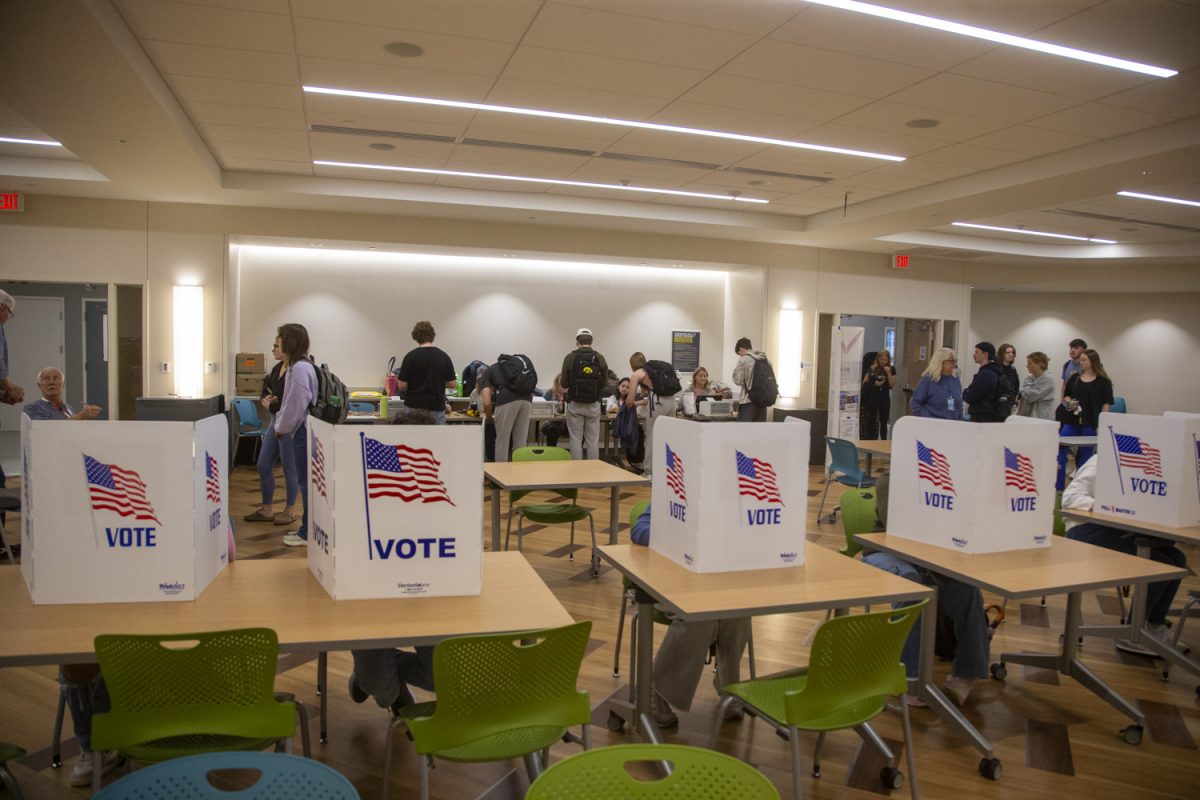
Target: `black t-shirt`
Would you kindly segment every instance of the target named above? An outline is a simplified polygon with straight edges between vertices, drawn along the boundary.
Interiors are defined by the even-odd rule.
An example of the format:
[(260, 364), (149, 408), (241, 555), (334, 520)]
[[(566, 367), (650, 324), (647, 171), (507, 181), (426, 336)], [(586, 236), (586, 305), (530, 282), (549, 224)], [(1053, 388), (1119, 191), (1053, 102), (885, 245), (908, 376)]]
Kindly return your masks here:
[(434, 345), (414, 348), (405, 355), (398, 373), (398, 378), (407, 384), (404, 403), (407, 407), (441, 411), (445, 409), (445, 393), (446, 383), (456, 379), (454, 367), (448, 355)]
[(887, 377), (896, 375), (894, 369), (889, 365), (878, 372), (873, 369), (865, 377), (861, 391), (861, 401), (864, 408), (890, 409), (891, 391)]
[(484, 386), (490, 386), (492, 390), (492, 404), (494, 408), (516, 400), (525, 400), (532, 401), (532, 393), (525, 395), (518, 395), (507, 385), (503, 371), (499, 363), (490, 366), (484, 378)]
[(1103, 405), (1113, 403), (1113, 390), (1112, 381), (1098, 374), (1092, 382), (1083, 381), (1081, 374), (1076, 374), (1070, 379), (1065, 394), (1076, 399), (1080, 402), (1080, 424), (1086, 427), (1095, 428), (1098, 424), (1098, 417)]

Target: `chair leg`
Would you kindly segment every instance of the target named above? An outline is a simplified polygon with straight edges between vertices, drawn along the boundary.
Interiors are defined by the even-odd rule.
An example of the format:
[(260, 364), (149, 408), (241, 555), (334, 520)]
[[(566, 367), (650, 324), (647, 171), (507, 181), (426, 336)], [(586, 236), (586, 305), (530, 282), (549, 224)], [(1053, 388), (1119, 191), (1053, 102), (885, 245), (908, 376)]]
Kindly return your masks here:
[(518, 551), (523, 553), (523, 523), (524, 519), (523, 515), (520, 515), (518, 521), (518, 529), (517, 533), (518, 539)]
[(307, 711), (302, 703), (296, 702), (296, 708), (298, 720), (298, 725), (300, 730), (302, 747), (302, 755), (306, 758), (311, 758), (309, 723)]
[(748, 641), (749, 671), (750, 679), (753, 680), (757, 678), (756, 669), (756, 663), (754, 645), (754, 640), (752, 622)]
[(831, 478), (827, 477), (824, 491), (820, 502), (816, 519), (819, 525), (822, 519), (822, 512), (832, 480)]
[(591, 749), (590, 723), (585, 723), (581, 725), (581, 747), (586, 751)]
[(589, 514), (589, 519), (591, 539), (591, 567), (593, 577), (598, 577), (600, 565), (600, 558), (597, 545), (595, 524), (593, 515)]
[(322, 651), (318, 654), (317, 677), (317, 687), (320, 698), (319, 721), (319, 741), (323, 744), (328, 742), (327, 727), (328, 685), (327, 663), (328, 655), (327, 651)]
[(723, 723), (725, 711), (731, 704), (736, 697), (731, 694), (721, 695), (713, 719), (708, 747), (710, 749), (716, 749), (717, 740)]
[(429, 773), (431, 756), (419, 756), (420, 800), (430, 800), (429, 779)]
[(910, 792), (912, 800), (918, 800), (918, 793), (917, 776), (908, 705), (904, 697), (900, 695), (899, 702), (901, 710), (907, 766), (909, 774), (908, 778), (910, 786)]
[(575, 523), (576, 522), (572, 521), (570, 527), (569, 549), (568, 556), (569, 560), (573, 561), (574, 555), (574, 545)]
[(542, 771), (540, 756), (538, 752), (524, 754), (523, 759), (529, 780), (531, 784), (538, 778)]
[(640, 615), (635, 608), (631, 616), (629, 644), (630, 657), (628, 674), (629, 696), (630, 703), (636, 703), (636, 680), (637, 674), (636, 667), (637, 645), (637, 632), (640, 619)]
[(0, 785), (2, 785), (11, 799), (16, 800), (22, 800), (23, 797), (14, 777), (7, 768), (7, 765), (0, 765)]
[[(385, 739), (382, 781), (381, 800), (387, 800), (389, 792), (396, 728), (404, 723), (403, 719), (397, 718), (390, 722)], [(422, 795), (427, 797), (426, 777), (424, 771), (424, 757), (417, 755), (422, 767)]]
[[(504, 550), (509, 550), (509, 543), (511, 536), (512, 517), (517, 513), (510, 503), (509, 515), (506, 526), (506, 532), (504, 546)], [(520, 534), (517, 538), (520, 544)]]
[(826, 731), (820, 731), (818, 734), (813, 756), (812, 776), (815, 778), (821, 777), (820, 758), (821, 749), (826, 735)]
[[(895, 761), (895, 756), (886, 743), (868, 723), (863, 723), (854, 727), (854, 730), (863, 740), (872, 745), (888, 760), (890, 764), (894, 765)], [(901, 702), (905, 702), (902, 697)]]
[(98, 758), (93, 758), (92, 796), (96, 796), (100, 790), (103, 778), (103, 757)]
[(1126, 624), (1128, 616), (1125, 600), (1125, 595), (1123, 591), (1123, 587), (1118, 586), (1116, 589), (1116, 593), (1119, 604), (1120, 614), (1120, 620), (1121, 624)]
[(66, 693), (60, 686), (60, 690), (56, 713), (52, 742), (52, 757), (51, 766), (56, 769), (62, 767), (62, 748), (61, 744), (65, 710), (66, 706)]
[(793, 781), (793, 800), (802, 800), (803, 795), (801, 783), (802, 778), (801, 771), (801, 759), (799, 743), (799, 732), (795, 726), (788, 726), (789, 740), (789, 748), (791, 756)]
[(620, 676), (619, 662), (626, 612), (629, 601), (627, 595), (623, 592), (621, 596), (621, 601), (614, 654), (612, 675), (615, 678)]

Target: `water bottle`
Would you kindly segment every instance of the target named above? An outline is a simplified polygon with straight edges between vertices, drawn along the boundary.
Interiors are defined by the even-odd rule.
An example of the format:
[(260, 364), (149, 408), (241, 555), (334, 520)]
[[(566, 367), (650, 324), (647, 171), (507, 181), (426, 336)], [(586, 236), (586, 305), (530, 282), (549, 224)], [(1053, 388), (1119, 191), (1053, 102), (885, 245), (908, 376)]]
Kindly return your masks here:
[(386, 419), (389, 417), (388, 406), (389, 397), (385, 394), (380, 398), (379, 409), (379, 417), (382, 419)]

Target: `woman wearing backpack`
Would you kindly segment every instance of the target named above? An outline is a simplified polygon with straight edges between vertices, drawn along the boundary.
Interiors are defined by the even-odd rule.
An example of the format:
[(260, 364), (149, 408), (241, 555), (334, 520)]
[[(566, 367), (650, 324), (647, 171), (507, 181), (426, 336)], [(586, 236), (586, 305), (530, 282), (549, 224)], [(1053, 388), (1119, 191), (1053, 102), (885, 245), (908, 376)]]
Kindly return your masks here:
[(283, 541), (285, 545), (294, 547), (307, 545), (308, 493), (307, 480), (308, 464), (306, 420), (310, 409), (317, 397), (317, 377), (315, 368), (309, 359), (309, 336), (305, 326), (295, 323), (287, 323), (278, 328), (277, 333), (283, 355), (281, 373), (286, 377), (279, 411), (274, 418), (273, 423), (280, 450), (281, 460), (292, 460), (298, 477), (301, 501), (301, 523), (297, 531), (284, 534)]
[(655, 420), (661, 416), (674, 416), (676, 409), (675, 395), (681, 387), (674, 369), (665, 362), (647, 360), (644, 354), (639, 351), (631, 355), (629, 362), (633, 373), (630, 378), (630, 388), (626, 396), (626, 405), (631, 408), (635, 405), (638, 387), (645, 386), (649, 391), (648, 418), (645, 425), (645, 447), (644, 474), (646, 478), (651, 478), (654, 458), (653, 453), (653, 428)]

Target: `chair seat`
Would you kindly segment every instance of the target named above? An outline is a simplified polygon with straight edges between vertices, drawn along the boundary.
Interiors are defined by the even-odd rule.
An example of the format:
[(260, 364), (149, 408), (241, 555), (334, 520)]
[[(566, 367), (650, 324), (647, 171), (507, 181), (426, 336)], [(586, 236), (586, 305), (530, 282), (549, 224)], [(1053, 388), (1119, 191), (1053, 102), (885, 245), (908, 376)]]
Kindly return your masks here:
[(151, 741), (128, 747), (119, 748), (122, 754), (137, 761), (152, 762), (159, 762), (190, 755), (239, 750), (253, 751), (262, 750), (274, 744), (278, 738), (248, 738), (232, 736), (189, 734)]
[[(475, 741), (456, 747), (439, 750), (433, 754), (439, 758), (451, 761), (464, 762), (484, 762), (515, 758), (531, 752), (536, 752), (561, 740), (567, 729), (560, 726), (531, 726), (522, 728), (502, 731), (483, 737)], [(418, 752), (421, 752), (419, 738), (416, 743)]]
[[(723, 691), (741, 698), (745, 703), (778, 725), (785, 725), (785, 693), (802, 691), (807, 684), (808, 677), (807, 672), (797, 672), (778, 676), (733, 684), (722, 687)], [(875, 696), (839, 708), (834, 712), (821, 717), (793, 721), (798, 729), (819, 731), (824, 730), (836, 730), (855, 726), (876, 716), (885, 706), (884, 696)]]
[(559, 504), (548, 503), (544, 504), (532, 504), (514, 507), (513, 511), (536, 523), (551, 524), (583, 521), (588, 518), (591, 513), (591, 509), (571, 504)]
[[(839, 483), (856, 488), (860, 488), (860, 480), (843, 474), (839, 474), (834, 479)], [(861, 480), (861, 488), (875, 486), (876, 482), (874, 478), (864, 476)]]
[(0, 765), (24, 756), (27, 752), (18, 746), (5, 742), (0, 742)]

